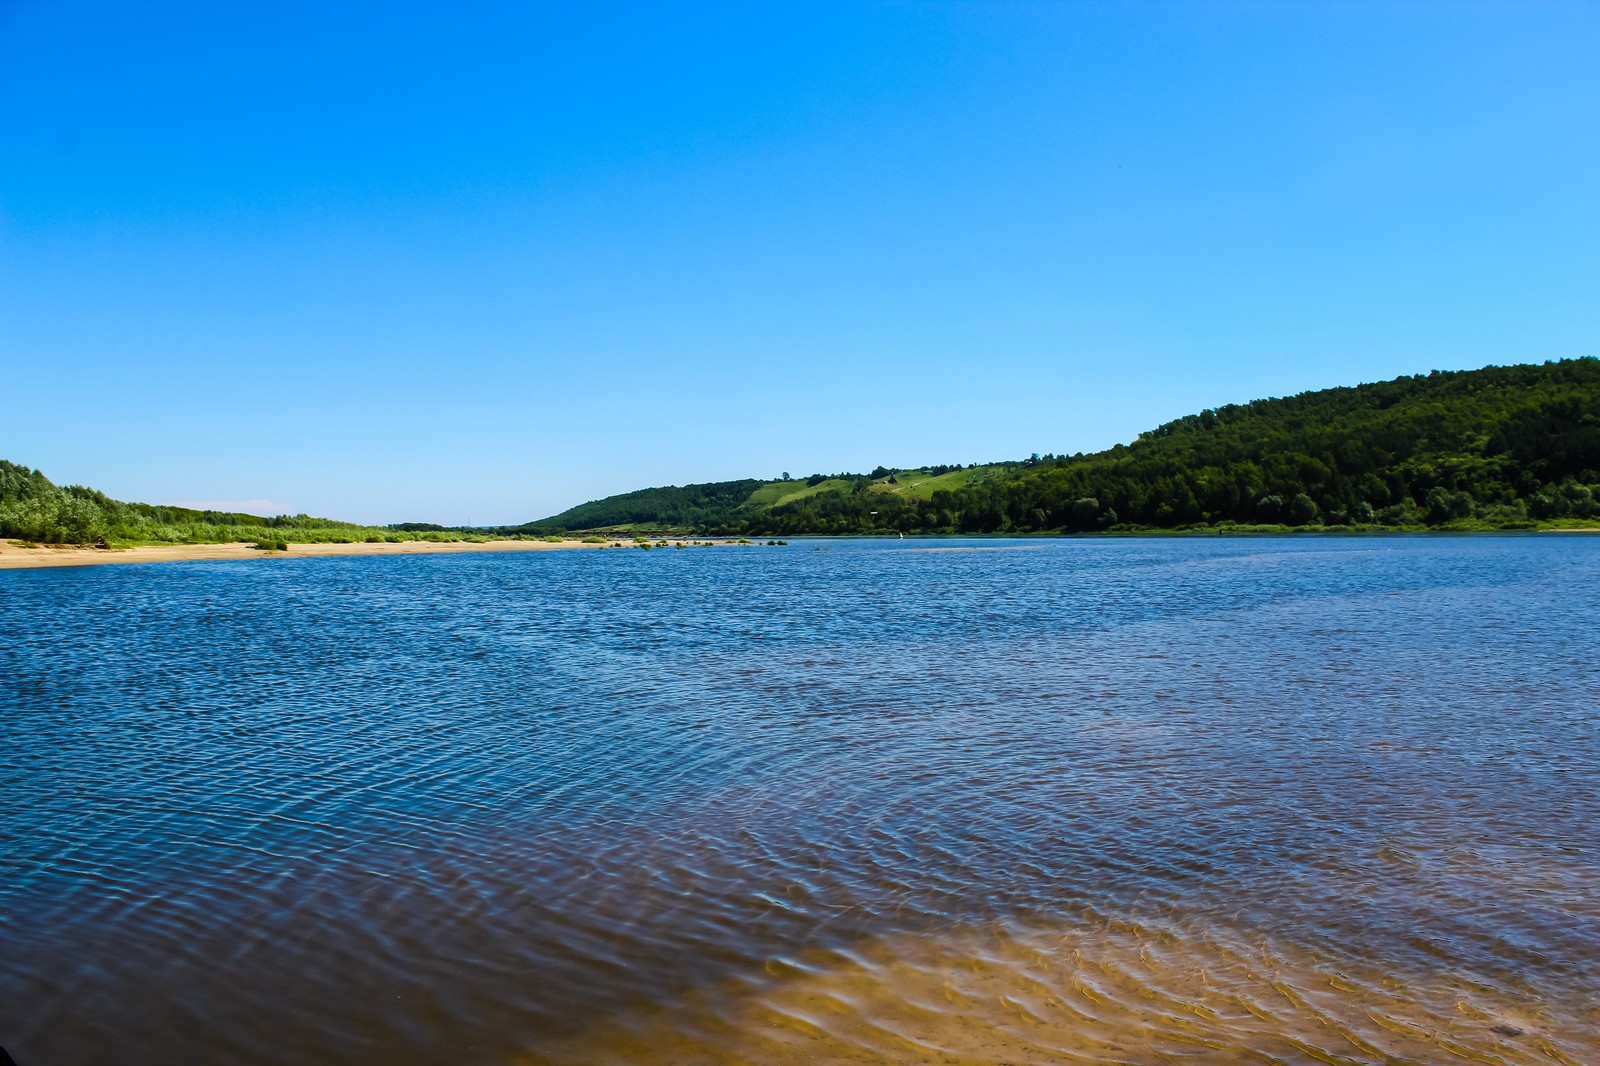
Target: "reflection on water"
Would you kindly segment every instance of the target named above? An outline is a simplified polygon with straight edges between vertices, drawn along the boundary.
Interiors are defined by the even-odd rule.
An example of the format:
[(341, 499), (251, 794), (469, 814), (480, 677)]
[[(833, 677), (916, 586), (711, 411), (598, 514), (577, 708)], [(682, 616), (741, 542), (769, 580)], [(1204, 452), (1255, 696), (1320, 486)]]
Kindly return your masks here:
[(1033, 541), (1027, 551), (926, 552), (901, 542), (677, 553), (560, 553), (122, 567), (0, 574), (0, 931), (0, 1041), (25, 1065), (60, 1061), (373, 1062), (1600, 1062), (1599, 673), (1592, 633), (1600, 608), (1600, 542), (1528, 538)]

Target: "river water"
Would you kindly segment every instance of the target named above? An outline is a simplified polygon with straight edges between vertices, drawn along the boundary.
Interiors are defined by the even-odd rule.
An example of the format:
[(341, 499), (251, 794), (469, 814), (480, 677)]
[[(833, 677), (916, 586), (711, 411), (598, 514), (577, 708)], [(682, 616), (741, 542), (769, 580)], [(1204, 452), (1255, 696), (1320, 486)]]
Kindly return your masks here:
[(1600, 537), (796, 541), (787, 546), (180, 563), (0, 572), (0, 1041), (23, 1066), (68, 1063), (1287, 1063), (1600, 1063)]

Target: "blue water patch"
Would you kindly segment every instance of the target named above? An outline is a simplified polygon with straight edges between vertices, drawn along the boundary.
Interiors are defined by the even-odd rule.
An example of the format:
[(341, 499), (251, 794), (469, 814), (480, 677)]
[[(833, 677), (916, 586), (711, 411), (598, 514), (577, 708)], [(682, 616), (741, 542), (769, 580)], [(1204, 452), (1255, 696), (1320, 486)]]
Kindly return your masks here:
[(1414, 974), (1441, 968), (1536, 986), (1579, 980), (1600, 954), (1599, 825), (1600, 539), (1489, 537), (823, 541), (671, 551), (577, 551), (108, 566), (0, 573), (0, 893), (2, 1042), (22, 1061), (499, 1062), (611, 1012), (711, 984), (793, 950), (960, 923), (1182, 912), (1226, 919)]

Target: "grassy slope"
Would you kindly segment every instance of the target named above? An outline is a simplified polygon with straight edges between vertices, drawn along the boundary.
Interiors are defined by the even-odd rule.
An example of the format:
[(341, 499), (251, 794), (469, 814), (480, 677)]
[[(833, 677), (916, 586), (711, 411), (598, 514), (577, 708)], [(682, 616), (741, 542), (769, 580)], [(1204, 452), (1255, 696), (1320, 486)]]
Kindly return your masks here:
[(905, 471), (895, 474), (897, 484), (889, 484), (886, 477), (873, 483), (873, 491), (892, 493), (909, 499), (926, 500), (931, 498), (934, 492), (942, 490), (953, 491), (1002, 476), (1011, 469), (1010, 464), (991, 464), (980, 466), (975, 466), (934, 476), (920, 471)]
[(764, 485), (750, 496), (745, 504), (758, 507), (776, 507), (828, 491), (846, 491), (854, 484), (848, 480), (830, 478), (813, 485), (807, 485), (805, 481), (772, 482)]

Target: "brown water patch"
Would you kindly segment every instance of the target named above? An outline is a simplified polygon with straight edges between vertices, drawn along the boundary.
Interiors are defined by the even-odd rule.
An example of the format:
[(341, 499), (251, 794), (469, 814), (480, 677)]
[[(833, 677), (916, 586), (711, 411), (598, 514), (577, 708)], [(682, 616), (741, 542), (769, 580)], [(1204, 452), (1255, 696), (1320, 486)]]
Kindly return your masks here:
[(1473, 1062), (1502, 1065), (1600, 1062), (1600, 1016), (1589, 988), (1533, 988), (1456, 970), (1403, 974), (1218, 925), (1111, 921), (1077, 928), (992, 925), (957, 928), (939, 936), (898, 934), (863, 941), (845, 949), (773, 957), (764, 970), (618, 1016), (574, 1038), (530, 1050), (524, 1064), (798, 1063), (1093, 1064), (1391, 1064)]

